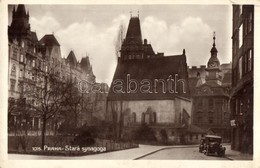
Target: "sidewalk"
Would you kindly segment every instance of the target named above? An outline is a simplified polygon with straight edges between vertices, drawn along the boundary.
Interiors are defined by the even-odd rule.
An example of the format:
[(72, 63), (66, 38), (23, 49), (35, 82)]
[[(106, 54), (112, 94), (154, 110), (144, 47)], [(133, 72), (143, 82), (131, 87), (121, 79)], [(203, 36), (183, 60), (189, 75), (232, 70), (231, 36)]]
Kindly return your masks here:
[(230, 160), (251, 160), (253, 159), (253, 155), (249, 154), (242, 153), (238, 151), (232, 150), (231, 151), (231, 146), (229, 145), (226, 146), (225, 144), (226, 150), (226, 158), (228, 158)]

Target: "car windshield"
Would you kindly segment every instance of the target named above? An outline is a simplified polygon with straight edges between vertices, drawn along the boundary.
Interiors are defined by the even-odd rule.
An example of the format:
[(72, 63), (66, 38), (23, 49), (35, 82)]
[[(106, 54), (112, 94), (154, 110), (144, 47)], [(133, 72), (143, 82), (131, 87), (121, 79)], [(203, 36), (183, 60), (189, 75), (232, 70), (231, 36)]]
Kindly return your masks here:
[(209, 138), (208, 141), (211, 142), (219, 142), (220, 144), (221, 140), (222, 139), (214, 138)]

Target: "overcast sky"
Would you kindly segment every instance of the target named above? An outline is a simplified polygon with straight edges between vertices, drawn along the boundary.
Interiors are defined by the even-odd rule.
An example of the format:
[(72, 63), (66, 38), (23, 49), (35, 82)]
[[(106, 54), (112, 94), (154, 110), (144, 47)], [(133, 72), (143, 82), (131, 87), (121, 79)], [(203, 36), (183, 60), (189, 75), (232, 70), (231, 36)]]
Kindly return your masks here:
[[(167, 55), (181, 54), (183, 49), (186, 49), (187, 62), (189, 66), (205, 65), (210, 57), (210, 51), (213, 41), (213, 32), (216, 31), (216, 46), (218, 50), (218, 57), (221, 63), (229, 63), (232, 57), (231, 53), (232, 11), (232, 5), (80, 5), (26, 5), (26, 10), (29, 10), (30, 18), (31, 30), (36, 32), (39, 40), (46, 34), (54, 33), (61, 46), (62, 57), (67, 57), (70, 50), (73, 50), (78, 60), (83, 56), (88, 55), (93, 66), (93, 70), (98, 82), (106, 82), (110, 85), (116, 66), (116, 60), (114, 44), (120, 24), (124, 24), (127, 29), (131, 10), (133, 16), (137, 16), (137, 11), (139, 11), (139, 16), (141, 23), (142, 35), (143, 39), (147, 38), (148, 42), (151, 43), (155, 52), (163, 52)], [(11, 21), (11, 16), (12, 6), (9, 6), (9, 25)]]

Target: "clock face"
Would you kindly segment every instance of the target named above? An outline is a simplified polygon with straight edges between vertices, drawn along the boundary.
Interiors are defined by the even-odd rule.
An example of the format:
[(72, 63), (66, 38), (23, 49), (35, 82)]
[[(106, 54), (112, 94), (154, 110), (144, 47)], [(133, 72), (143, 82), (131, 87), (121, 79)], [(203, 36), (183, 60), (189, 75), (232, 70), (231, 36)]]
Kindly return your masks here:
[(213, 62), (209, 64), (209, 67), (217, 67), (217, 63), (215, 62)]

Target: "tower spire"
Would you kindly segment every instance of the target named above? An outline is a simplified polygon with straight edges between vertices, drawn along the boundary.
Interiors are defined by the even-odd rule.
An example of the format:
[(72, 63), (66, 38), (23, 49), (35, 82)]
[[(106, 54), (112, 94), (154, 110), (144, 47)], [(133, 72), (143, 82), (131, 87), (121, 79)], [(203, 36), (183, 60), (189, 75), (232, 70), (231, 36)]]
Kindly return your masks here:
[(216, 46), (215, 42), (216, 36), (216, 32), (214, 30), (213, 35), (213, 47), (215, 47)]
[(212, 56), (217, 56), (217, 52), (218, 52), (216, 48), (216, 42), (215, 44), (216, 36), (216, 32), (213, 32), (213, 46), (211, 50), (212, 51), (210, 51)]

